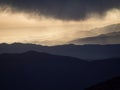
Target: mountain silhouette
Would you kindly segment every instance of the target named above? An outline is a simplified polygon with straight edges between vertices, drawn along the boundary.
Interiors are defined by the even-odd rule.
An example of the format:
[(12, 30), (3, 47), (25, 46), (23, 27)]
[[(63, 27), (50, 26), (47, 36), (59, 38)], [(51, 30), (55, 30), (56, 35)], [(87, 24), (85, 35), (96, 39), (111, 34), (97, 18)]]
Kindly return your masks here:
[(120, 90), (120, 77), (117, 77), (110, 80), (105, 81), (107, 82), (103, 82), (101, 83), (88, 88), (85, 90)]
[[(120, 32), (120, 23), (116, 24), (114, 24), (101, 27), (96, 28), (89, 30), (87, 30), (83, 31), (85, 30), (76, 32), (76, 39), (75, 40), (82, 38), (92, 37), (96, 37), (102, 34), (106, 34), (116, 32)], [(67, 42), (70, 43), (72, 42)], [(73, 39), (72, 41), (74, 41)]]
[(120, 37), (120, 23), (116, 24), (115, 24), (104, 26), (105, 27), (100, 27), (86, 31), (81, 31), (77, 32), (77, 36), (82, 36), (80, 37), (79, 37), (67, 43), (78, 44), (78, 45), (91, 44), (120, 44), (120, 39), (119, 41)]
[(94, 33), (105, 34), (115, 32), (120, 32), (120, 23), (116, 24), (114, 24), (105, 26), (101, 28), (96, 28), (90, 31), (96, 32)]
[(0, 89), (3, 90), (82, 90), (85, 88), (98, 83), (109, 79), (115, 77), (120, 76), (120, 58), (114, 58), (102, 60), (94, 61), (87, 61), (80, 59), (76, 59), (78, 58), (64, 56), (48, 54), (46, 53), (41, 53), (34, 51), (29, 51), (24, 53), (18, 54), (0, 54), (0, 72), (1, 70), (0, 78), (1, 76), (0, 84), (1, 82)]
[(33, 51), (42, 52), (58, 55), (66, 56), (75, 57), (80, 59), (91, 60), (95, 60), (104, 59), (116, 57), (120, 57), (120, 46), (119, 44), (113, 45), (75, 45), (71, 44), (58, 46), (50, 46), (52, 47), (38, 45), (32, 44), (27, 44), (15, 43), (13, 44), (0, 44), (0, 51), (1, 55), (3, 53), (21, 53), (33, 50)]
[(79, 39), (71, 41), (71, 43), (78, 44), (78, 45), (87, 44), (120, 44), (120, 32), (111, 32), (113, 33), (102, 34), (98, 36), (90, 37)]

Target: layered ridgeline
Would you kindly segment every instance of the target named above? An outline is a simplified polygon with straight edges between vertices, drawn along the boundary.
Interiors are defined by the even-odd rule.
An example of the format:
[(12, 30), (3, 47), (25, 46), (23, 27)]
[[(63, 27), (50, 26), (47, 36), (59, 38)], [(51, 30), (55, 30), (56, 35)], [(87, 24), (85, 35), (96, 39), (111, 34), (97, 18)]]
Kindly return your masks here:
[(98, 83), (105, 81), (114, 77), (120, 76), (120, 58), (114, 58), (96, 61), (92, 61), (90, 62), (75, 58), (63, 56), (54, 55), (45, 53), (39, 53), (34, 51), (30, 51), (28, 52), (27, 52), (19, 54), (1, 54), (0, 57), (0, 69), (1, 73), (0, 75), (1, 79), (0, 81), (1, 85), (0, 86), (0, 90), (82, 90), (92, 85), (96, 85)]
[(76, 57), (81, 59), (90, 60), (95, 60), (100, 59), (111, 58), (120, 57), (120, 46), (119, 44), (107, 45), (71, 45), (73, 44), (68, 45), (54, 46), (49, 47), (47, 46), (36, 45), (32, 44), (27, 44), (16, 43), (12, 44), (0, 44), (0, 51), (1, 55), (3, 53), (21, 53), (32, 50), (39, 52), (44, 52), (57, 55), (67, 56)]
[(92, 36), (89, 35), (88, 37), (76, 39), (72, 41), (68, 42), (70, 43), (79, 45), (88, 44), (103, 44), (101, 45), (106, 44), (120, 44), (120, 24), (113, 24), (115, 25), (111, 25), (100, 28), (97, 28), (89, 31), (89, 32), (91, 35)]
[(78, 44), (78, 45), (87, 44), (104, 44), (102, 45), (107, 44), (120, 44), (120, 32), (111, 32), (113, 33), (102, 34), (97, 36), (84, 38), (71, 41), (71, 43)]

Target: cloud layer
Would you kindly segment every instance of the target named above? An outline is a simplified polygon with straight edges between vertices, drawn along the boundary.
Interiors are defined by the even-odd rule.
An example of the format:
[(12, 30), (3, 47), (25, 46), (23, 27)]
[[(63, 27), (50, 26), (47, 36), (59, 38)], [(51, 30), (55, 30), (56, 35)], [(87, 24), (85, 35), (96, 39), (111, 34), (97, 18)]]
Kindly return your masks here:
[(101, 0), (91, 0), (91, 2), (87, 0), (37, 0), (0, 0), (0, 43), (6, 42), (7, 43), (19, 42), (30, 43), (46, 45), (54, 45), (65, 44), (69, 42), (70, 41), (80, 38), (88, 37), (106, 33), (106, 29), (105, 31), (97, 30), (97, 32), (93, 31), (97, 28), (100, 28), (109, 25), (120, 23), (120, 17), (119, 0), (108, 0), (105, 1)]
[(16, 9), (14, 10), (21, 11), (30, 12), (34, 12), (38, 14), (42, 14), (46, 16), (55, 18), (59, 19), (68, 20), (81, 20), (86, 19), (89, 15), (93, 13), (95, 14), (99, 14), (100, 16), (104, 16), (105, 12), (109, 10), (114, 8), (119, 9), (120, 7), (120, 0), (0, 0), (0, 5), (9, 5), (14, 8)]

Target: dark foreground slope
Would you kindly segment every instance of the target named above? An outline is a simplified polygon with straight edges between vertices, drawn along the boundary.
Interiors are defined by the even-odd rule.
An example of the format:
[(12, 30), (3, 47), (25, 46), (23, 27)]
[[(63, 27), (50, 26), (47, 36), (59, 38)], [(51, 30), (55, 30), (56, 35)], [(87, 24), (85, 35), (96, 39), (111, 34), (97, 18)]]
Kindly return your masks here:
[(120, 90), (120, 77), (116, 77), (118, 78), (114, 78), (105, 82), (103, 82), (94, 86), (88, 88), (85, 90)]
[(22, 54), (1, 54), (0, 57), (0, 73), (1, 71), (0, 78), (1, 78), (0, 83), (0, 90), (82, 90), (87, 87), (114, 77), (120, 76), (120, 59), (116, 58), (112, 59), (97, 61), (89, 62), (82, 60), (74, 58), (61, 56), (47, 54), (45, 53), (40, 53), (32, 51), (27, 52)]

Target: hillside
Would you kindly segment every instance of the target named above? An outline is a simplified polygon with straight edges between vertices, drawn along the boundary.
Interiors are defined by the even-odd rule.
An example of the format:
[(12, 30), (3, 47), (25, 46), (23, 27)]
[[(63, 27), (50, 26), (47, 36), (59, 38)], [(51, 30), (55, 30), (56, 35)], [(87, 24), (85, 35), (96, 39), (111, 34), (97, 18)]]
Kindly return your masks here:
[(15, 43), (13, 44), (0, 44), (0, 51), (1, 55), (3, 53), (21, 53), (33, 50), (34, 51), (40, 52), (44, 52), (57, 55), (67, 56), (74, 57), (87, 60), (96, 60), (103, 59), (107, 58), (120, 57), (120, 47), (119, 43), (118, 45), (75, 45), (71, 44), (58, 46), (53, 46), (51, 47), (38, 45), (32, 44), (27, 44)]
[(110, 80), (108, 80), (99, 84), (93, 86), (86, 89), (84, 90), (119, 90), (120, 88), (120, 77), (115, 77), (117, 78), (114, 78)]
[(110, 79), (110, 78), (120, 76), (120, 60), (119, 58), (115, 58), (97, 61), (94, 61), (90, 62), (75, 58), (62, 56), (48, 54), (46, 53), (39, 53), (34, 51), (30, 51), (28, 52), (27, 52), (19, 54), (1, 54), (0, 57), (0, 69), (1, 73), (0, 75), (1, 79), (0, 82), (1, 84), (0, 89), (3, 90), (29, 90), (51, 90), (49, 89), (56, 90), (82, 90), (85, 88), (100, 82)]
[(77, 44), (78, 45), (91, 44), (103, 44), (101, 45), (108, 44), (120, 44), (120, 32), (111, 32), (113, 33), (102, 34), (97, 36), (84, 38), (71, 41), (71, 43)]

